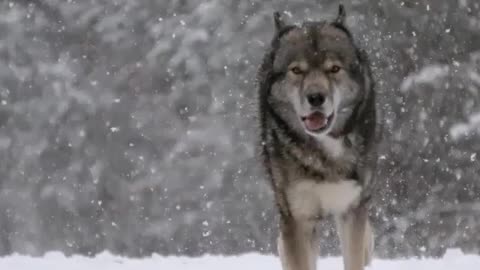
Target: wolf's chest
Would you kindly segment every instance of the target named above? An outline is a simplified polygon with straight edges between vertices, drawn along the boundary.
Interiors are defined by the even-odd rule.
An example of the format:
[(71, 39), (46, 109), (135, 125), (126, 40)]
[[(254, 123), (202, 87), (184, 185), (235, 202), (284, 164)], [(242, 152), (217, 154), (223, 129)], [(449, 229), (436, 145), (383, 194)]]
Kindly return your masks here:
[(309, 179), (294, 182), (288, 189), (287, 193), (289, 205), (293, 215), (299, 218), (314, 218), (328, 214), (342, 214), (358, 203), (362, 189), (356, 180), (343, 180), (332, 182), (316, 182)]
[(339, 139), (332, 138), (328, 136), (324, 136), (319, 142), (328, 156), (329, 155), (334, 158), (337, 158), (343, 155), (348, 154), (348, 149), (345, 145), (343, 140)]

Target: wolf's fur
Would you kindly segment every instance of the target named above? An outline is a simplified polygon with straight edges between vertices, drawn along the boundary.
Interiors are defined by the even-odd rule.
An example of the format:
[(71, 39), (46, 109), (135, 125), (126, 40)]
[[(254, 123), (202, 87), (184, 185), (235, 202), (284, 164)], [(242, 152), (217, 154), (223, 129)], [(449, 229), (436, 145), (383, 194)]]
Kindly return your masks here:
[[(379, 138), (376, 122), (375, 95), (370, 67), (365, 53), (356, 46), (350, 33), (345, 24), (345, 10), (340, 5), (338, 17), (332, 22), (306, 22), (299, 26), (286, 24), (278, 13), (274, 14), (276, 32), (269, 50), (266, 54), (258, 73), (259, 89), (258, 95), (261, 138), (260, 148), (265, 168), (273, 190), (280, 217), (280, 229), (278, 243), (278, 249), (284, 270), (314, 270), (318, 247), (315, 234), (315, 222), (332, 213), (336, 219), (346, 270), (361, 270), (370, 261), (373, 248), (373, 236), (367, 213), (369, 199), (372, 195), (377, 157), (375, 147)], [(313, 130), (305, 128), (305, 116), (314, 112), (332, 116), (323, 129)], [(314, 107), (310, 100), (306, 101), (308, 95), (320, 95), (325, 98), (321, 106)]]

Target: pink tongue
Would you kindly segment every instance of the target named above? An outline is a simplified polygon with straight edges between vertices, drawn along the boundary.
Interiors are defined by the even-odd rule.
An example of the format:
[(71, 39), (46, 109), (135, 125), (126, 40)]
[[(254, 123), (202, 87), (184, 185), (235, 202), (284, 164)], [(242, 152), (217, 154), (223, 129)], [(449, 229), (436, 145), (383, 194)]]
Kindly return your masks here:
[(307, 128), (308, 129), (313, 131), (316, 130), (320, 129), (326, 126), (327, 122), (327, 119), (323, 114), (319, 113), (314, 113), (306, 117), (304, 121)]

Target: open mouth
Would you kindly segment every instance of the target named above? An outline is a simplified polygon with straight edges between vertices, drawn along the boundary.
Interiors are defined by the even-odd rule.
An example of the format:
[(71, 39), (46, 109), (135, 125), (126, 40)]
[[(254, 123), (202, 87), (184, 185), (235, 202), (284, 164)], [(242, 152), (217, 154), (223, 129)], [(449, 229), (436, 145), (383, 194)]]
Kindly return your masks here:
[(329, 128), (333, 119), (334, 115), (334, 113), (328, 116), (320, 112), (314, 112), (307, 116), (302, 116), (301, 119), (306, 129), (311, 132), (315, 132), (316, 133), (321, 132)]

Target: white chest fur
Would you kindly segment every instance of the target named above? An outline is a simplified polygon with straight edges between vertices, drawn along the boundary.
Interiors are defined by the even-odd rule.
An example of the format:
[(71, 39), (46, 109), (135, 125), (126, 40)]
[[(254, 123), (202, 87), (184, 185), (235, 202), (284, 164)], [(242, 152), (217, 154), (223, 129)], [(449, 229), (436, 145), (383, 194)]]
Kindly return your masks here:
[(337, 157), (341, 155), (345, 152), (345, 148), (342, 139), (339, 139), (333, 138), (329, 136), (322, 136), (322, 137), (319, 141), (327, 152), (328, 153), (333, 157)]
[(293, 215), (302, 218), (311, 218), (316, 217), (320, 214), (340, 214), (345, 212), (356, 203), (358, 202), (362, 188), (355, 180), (343, 180), (335, 182), (320, 182), (320, 183), (310, 180), (303, 180), (293, 184), (288, 191), (288, 199), (290, 206)]

